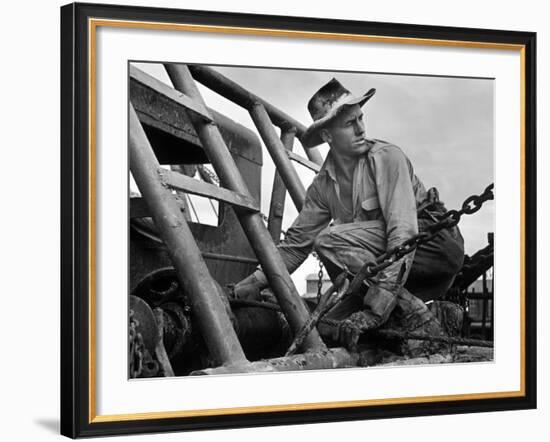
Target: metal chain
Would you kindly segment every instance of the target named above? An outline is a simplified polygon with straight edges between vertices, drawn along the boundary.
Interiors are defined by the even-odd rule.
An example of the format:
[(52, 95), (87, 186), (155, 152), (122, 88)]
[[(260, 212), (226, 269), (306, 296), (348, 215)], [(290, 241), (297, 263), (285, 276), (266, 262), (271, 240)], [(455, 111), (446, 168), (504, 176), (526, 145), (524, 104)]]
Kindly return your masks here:
[[(462, 215), (470, 215), (475, 213), (480, 210), (482, 206), (486, 201), (494, 199), (494, 183), (491, 183), (484, 191), (481, 195), (472, 195), (465, 199), (460, 210), (449, 210), (439, 218), (439, 221), (432, 225), (427, 227), (427, 231), (421, 232), (405, 241), (400, 245), (382, 255), (373, 263), (367, 263), (364, 267), (364, 277), (371, 277), (388, 267), (406, 255), (414, 251), (418, 246), (431, 240), (440, 230), (456, 226), (460, 222)], [(219, 179), (216, 174), (201, 164), (200, 168), (215, 182), (219, 185)], [(322, 262), (320, 265), (318, 287), (318, 293), (322, 287)], [(266, 223), (269, 219), (265, 214), (261, 213), (262, 218)], [(286, 235), (286, 231), (281, 233)]]
[(324, 273), (323, 270), (323, 264), (318, 255), (316, 253), (315, 256), (317, 258), (319, 266), (318, 274), (317, 291), (317, 301), (320, 302), (322, 294), (323, 280)]
[(130, 378), (137, 378), (142, 374), (144, 353), (145, 348), (142, 335), (136, 330), (139, 325), (139, 321), (134, 318), (134, 311), (130, 308), (129, 319), (129, 368)]
[(414, 251), (418, 246), (431, 240), (440, 230), (453, 227), (457, 225), (463, 215), (470, 215), (480, 210), (482, 206), (486, 201), (494, 199), (494, 184), (490, 184), (481, 195), (474, 195), (470, 196), (464, 201), (460, 210), (450, 210), (443, 214), (435, 224), (427, 227), (425, 232), (421, 232), (405, 241), (400, 245), (395, 247), (377, 258), (375, 262), (368, 262), (360, 269), (349, 290), (353, 291), (357, 288), (356, 285), (361, 284), (365, 278), (372, 277), (378, 273), (391, 265), (406, 255)]
[[(443, 342), (450, 344), (455, 344), (468, 346), (489, 347), (493, 347), (493, 342), (484, 340), (443, 336), (439, 335), (437, 336), (419, 333), (408, 332), (395, 330), (386, 329), (384, 330), (373, 330), (370, 332), (380, 336), (387, 337), (391, 337), (405, 339), (410, 339), (426, 341)], [(241, 307), (259, 307), (281, 313), (281, 309), (279, 305), (274, 303), (262, 301), (256, 301), (236, 299), (230, 299), (229, 301), (232, 306)], [(341, 324), (340, 320), (329, 319), (326, 316), (319, 319), (319, 322), (332, 327), (337, 327)], [(283, 324), (287, 324), (285, 320)]]

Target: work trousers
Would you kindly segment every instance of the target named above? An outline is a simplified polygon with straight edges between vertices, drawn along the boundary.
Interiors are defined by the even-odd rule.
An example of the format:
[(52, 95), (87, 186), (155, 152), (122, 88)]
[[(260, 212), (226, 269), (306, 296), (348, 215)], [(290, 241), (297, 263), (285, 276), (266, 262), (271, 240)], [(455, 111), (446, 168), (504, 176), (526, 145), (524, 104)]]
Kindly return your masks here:
[[(415, 296), (425, 302), (437, 299), (445, 294), (452, 284), (457, 273), (462, 267), (464, 256), (464, 248), (462, 235), (457, 227), (442, 229), (429, 242), (419, 245), (415, 252), (414, 259), (404, 287)], [(314, 248), (333, 281), (346, 265), (349, 271), (355, 274), (367, 262), (374, 262), (376, 258), (386, 252), (386, 234), (383, 222), (375, 221), (364, 221), (330, 226), (323, 230), (315, 240)], [(353, 296), (346, 299), (330, 312), (329, 316), (334, 319), (343, 319), (362, 307), (362, 298)], [(436, 222), (430, 218), (418, 218), (419, 232), (425, 231), (428, 226)]]
[[(428, 242), (417, 247), (404, 289), (397, 292), (397, 303), (386, 325), (399, 330), (437, 335), (442, 333), (441, 327), (424, 302), (443, 296), (451, 286), (457, 273), (461, 269), (464, 258), (464, 241), (457, 227), (442, 229)], [(367, 262), (372, 262), (386, 251), (386, 234), (383, 223), (375, 221), (360, 222), (330, 226), (321, 232), (315, 240), (314, 248), (333, 281), (345, 266), (354, 274)], [(363, 295), (356, 294), (345, 298), (325, 315), (329, 319), (342, 321), (355, 312), (370, 307), (365, 305)], [(334, 337), (335, 325), (320, 324), (318, 328), (321, 335), (325, 338)], [(430, 219), (419, 218), (418, 222), (419, 232), (425, 231), (427, 226), (436, 222)], [(409, 350), (417, 348), (424, 352), (425, 343), (418, 341), (408, 341)]]

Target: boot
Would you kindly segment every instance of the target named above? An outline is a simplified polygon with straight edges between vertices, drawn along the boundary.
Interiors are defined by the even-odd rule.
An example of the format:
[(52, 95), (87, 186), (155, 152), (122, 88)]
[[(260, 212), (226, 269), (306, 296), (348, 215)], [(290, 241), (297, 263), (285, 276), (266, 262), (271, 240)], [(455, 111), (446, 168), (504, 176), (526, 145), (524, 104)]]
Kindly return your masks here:
[[(398, 295), (397, 304), (390, 319), (385, 327), (395, 330), (406, 332), (424, 334), (432, 336), (448, 336), (440, 322), (424, 302), (409, 292), (407, 289), (403, 288)], [(408, 339), (401, 342), (401, 349), (404, 355), (411, 357), (421, 357), (436, 353), (449, 354), (450, 348), (447, 343)]]
[(455, 303), (447, 301), (434, 301), (429, 306), (430, 310), (438, 320), (447, 334), (452, 337), (456, 337), (460, 336), (463, 327), (464, 317), (464, 311), (462, 307)]

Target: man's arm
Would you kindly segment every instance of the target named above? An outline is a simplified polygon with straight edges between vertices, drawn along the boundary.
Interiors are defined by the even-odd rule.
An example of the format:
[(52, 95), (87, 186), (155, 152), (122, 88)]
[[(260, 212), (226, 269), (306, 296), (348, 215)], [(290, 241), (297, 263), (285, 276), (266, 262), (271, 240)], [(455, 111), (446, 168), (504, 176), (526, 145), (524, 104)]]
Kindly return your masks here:
[[(380, 207), (386, 224), (387, 246), (387, 252), (418, 233), (417, 209), (415, 196), (412, 183), (413, 170), (409, 160), (399, 148), (388, 144), (376, 149), (369, 157), (370, 165), (375, 179)], [(377, 285), (392, 292), (397, 292), (406, 281), (414, 256), (414, 252), (405, 256), (378, 274), (376, 278)]]
[(314, 241), (322, 229), (326, 227), (331, 220), (331, 215), (325, 199), (319, 190), (315, 181), (308, 189), (302, 210), (286, 233), (278, 248), (289, 272), (292, 273), (301, 265), (312, 251)]
[[(314, 240), (322, 229), (327, 226), (331, 219), (329, 208), (317, 187), (317, 183), (315, 180), (307, 191), (303, 207), (301, 211), (291, 226), (287, 231), (285, 237), (277, 247), (289, 272), (292, 273), (302, 264), (312, 250)], [(243, 298), (248, 298), (252, 297), (267, 286), (268, 282), (262, 270), (258, 269), (252, 274), (237, 284), (234, 289), (236, 297)]]

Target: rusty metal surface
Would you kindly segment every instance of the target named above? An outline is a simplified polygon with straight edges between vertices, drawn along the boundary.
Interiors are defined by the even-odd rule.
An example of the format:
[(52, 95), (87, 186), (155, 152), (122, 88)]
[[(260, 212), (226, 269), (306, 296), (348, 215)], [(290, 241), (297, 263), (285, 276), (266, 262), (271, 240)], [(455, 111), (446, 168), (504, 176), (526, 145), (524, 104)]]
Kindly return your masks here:
[[(179, 106), (161, 94), (135, 79), (130, 78), (130, 97), (160, 163), (167, 164), (206, 163), (208, 160), (184, 106)], [(233, 210), (228, 204), (219, 203), (219, 225), (215, 226), (193, 223), (188, 224), (206, 260), (208, 268), (215, 279), (222, 285), (238, 281), (253, 271), (257, 263), (255, 256), (237, 219)], [(209, 109), (253, 198), (259, 202), (261, 197), (261, 180), (262, 148), (258, 135), (221, 114)], [(132, 228), (130, 234), (130, 288), (134, 288), (143, 277), (155, 269), (171, 265), (165, 246), (149, 240)], [(151, 216), (151, 212), (143, 201), (132, 198), (130, 216), (135, 217)]]
[(164, 344), (164, 314), (162, 310), (157, 308), (153, 312), (155, 316), (157, 323), (158, 341), (155, 350), (155, 354), (163, 372), (163, 375), (167, 377), (175, 375), (167, 353)]
[(317, 173), (321, 170), (321, 166), (316, 163), (306, 159), (299, 155), (295, 153), (288, 151), (287, 155), (291, 160), (296, 162), (308, 168), (316, 173)]
[[(248, 110), (256, 103), (260, 103), (264, 105), (270, 117), (274, 124), (282, 128), (288, 125), (294, 126), (297, 130), (298, 137), (302, 136), (307, 128), (301, 123), (287, 114), (256, 95), (248, 91), (239, 85), (208, 66), (200, 65), (189, 65), (189, 70), (195, 79), (207, 87)], [(320, 165), (323, 163), (322, 156), (315, 147), (310, 149), (305, 149), (306, 154), (311, 161)]]
[(176, 105), (183, 107), (192, 112), (197, 116), (208, 122), (213, 122), (212, 118), (205, 108), (198, 103), (192, 100), (185, 95), (178, 92), (164, 83), (130, 64), (129, 71), (130, 79), (138, 82), (162, 95), (166, 99), (170, 100)]
[(238, 373), (273, 372), (330, 369), (350, 367), (356, 366), (359, 359), (359, 355), (350, 353), (346, 350), (342, 348), (333, 348), (333, 349), (316, 352), (310, 352), (298, 355), (270, 359), (242, 364), (229, 365), (213, 368), (195, 371), (191, 375), (214, 375)]
[[(250, 274), (258, 263), (254, 253), (239, 223), (233, 210), (228, 204), (219, 203), (219, 226), (213, 226), (189, 222), (189, 226), (213, 277), (222, 285), (235, 282)], [(130, 239), (130, 288), (133, 289), (143, 277), (156, 269), (171, 265), (165, 246), (150, 240), (139, 233), (135, 218), (151, 217), (151, 212), (144, 201), (140, 198), (131, 198), (130, 209), (130, 217), (135, 220), (131, 222)], [(234, 160), (254, 199), (259, 202), (261, 195), (261, 165), (235, 153), (240, 151), (241, 147), (235, 143), (231, 153)]]
[(150, 306), (142, 299), (135, 296), (130, 296), (129, 301), (129, 307), (133, 312), (133, 318), (136, 324), (136, 331), (140, 333), (146, 349), (151, 353), (153, 353), (158, 342), (157, 324), (155, 320), (154, 314)]
[(136, 182), (149, 207), (154, 213), (154, 221), (166, 245), (180, 282), (192, 300), (194, 312), (200, 320), (199, 325), (207, 346), (214, 360), (221, 364), (247, 361), (245, 357), (222, 300), (221, 288), (212, 278), (201, 255), (186, 221), (182, 215), (173, 195), (161, 183), (157, 172), (160, 166), (151, 148), (134, 109), (130, 105), (130, 136), (129, 140), (130, 150), (130, 168)]
[(258, 202), (249, 196), (240, 194), (236, 192), (232, 192), (220, 187), (188, 177), (180, 173), (171, 171), (159, 167), (158, 173), (162, 183), (166, 186), (176, 190), (180, 190), (184, 192), (214, 199), (218, 201), (228, 203), (241, 209), (253, 212), (260, 212)]
[[(189, 108), (182, 103), (171, 99), (162, 92), (167, 88), (178, 94), (174, 89), (170, 88), (147, 74), (143, 72), (140, 79), (131, 76), (129, 80), (130, 85), (130, 99), (136, 111), (158, 159), (161, 164), (204, 163), (208, 161), (189, 116)], [(240, 156), (258, 165), (262, 165), (262, 150), (257, 134), (220, 113), (208, 108), (209, 114), (218, 126), (222, 135), (232, 154)], [(159, 88), (151, 87), (160, 82)], [(148, 78), (144, 83), (143, 78)]]
[(481, 249), (470, 257), (466, 255), (463, 267), (457, 275), (452, 287), (460, 290), (465, 290), (475, 281), (492, 267), (494, 263), (494, 252), (492, 243), (487, 245), (487, 246)]
[[(197, 333), (198, 327), (189, 298), (178, 282), (174, 268), (164, 268), (151, 273), (145, 277), (132, 293), (132, 298), (137, 297), (149, 306), (148, 310), (161, 311), (163, 315), (161, 322), (157, 316), (157, 325), (163, 328), (162, 333), (164, 345), (170, 359), (175, 365), (175, 371), (177, 375), (188, 374), (191, 368), (195, 369), (201, 367), (201, 347), (204, 347), (201, 336)], [(259, 305), (236, 305), (231, 301), (231, 307), (234, 320), (233, 324), (244, 351), (249, 360), (254, 360), (283, 355), (286, 348), (290, 342), (291, 338), (288, 326), (281, 313), (270, 309), (263, 308), (263, 304)], [(151, 340), (155, 335), (155, 330), (152, 326), (148, 333), (152, 335)]]
[[(277, 297), (292, 330), (296, 332), (302, 327), (308, 317), (307, 308), (297, 292), (284, 263), (259, 214), (247, 214), (238, 212), (239, 220), (261, 264), (271, 286)], [(248, 194), (248, 189), (233, 160), (216, 126), (209, 124), (197, 124), (197, 130), (203, 146), (222, 184), (229, 189), (244, 194)], [(185, 65), (173, 65), (167, 64), (165, 67), (172, 82), (177, 89), (196, 100), (203, 100), (189, 71)], [(313, 330), (304, 343), (305, 348), (316, 349), (326, 348), (317, 331)]]
[(346, 278), (346, 272), (342, 272), (336, 279), (334, 282), (321, 297), (319, 302), (306, 323), (300, 331), (300, 332), (296, 334), (294, 340), (284, 356), (291, 356), (299, 349), (305, 337), (318, 323), (325, 314), (332, 308), (341, 301), (349, 286), (349, 282)]

